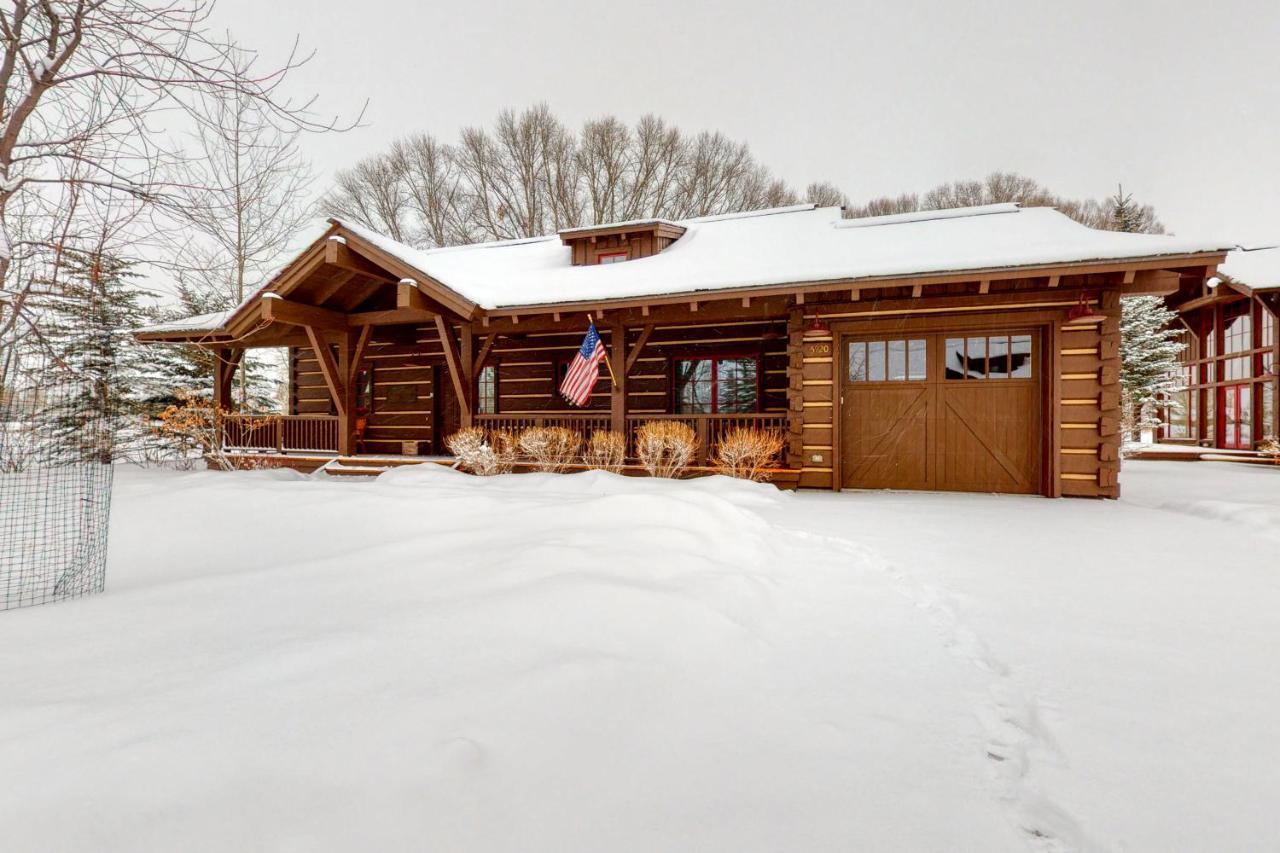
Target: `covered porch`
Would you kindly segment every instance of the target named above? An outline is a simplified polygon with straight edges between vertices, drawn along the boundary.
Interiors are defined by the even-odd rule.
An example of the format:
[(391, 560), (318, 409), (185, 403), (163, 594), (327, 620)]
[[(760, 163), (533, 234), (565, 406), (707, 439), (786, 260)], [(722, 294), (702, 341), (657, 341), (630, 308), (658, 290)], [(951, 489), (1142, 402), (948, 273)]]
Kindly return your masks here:
[[(634, 461), (634, 431), (647, 420), (678, 420), (689, 425), (699, 441), (693, 468), (706, 468), (726, 431), (749, 426), (781, 431), (788, 439), (786, 467), (798, 479), (799, 421), (790, 406), (799, 406), (802, 318), (790, 299), (779, 295), (718, 301), (635, 300), (624, 306), (574, 306), (565, 310), (485, 311), (404, 261), (336, 225), (238, 309), (215, 319), (217, 328), (158, 328), (139, 334), (142, 339), (199, 346), (215, 356), (213, 403), (219, 413), (220, 449), (245, 459), (308, 469), (339, 461), (375, 465), (448, 459), (447, 436), (466, 426), (508, 431), (540, 426), (564, 426), (586, 439), (605, 429), (627, 436), (629, 462)], [(289, 402), (284, 414), (233, 411), (233, 389), (246, 349), (283, 346), (289, 350)], [(556, 393), (561, 378), (586, 329), (590, 315), (610, 356), (591, 402), (574, 409)]]

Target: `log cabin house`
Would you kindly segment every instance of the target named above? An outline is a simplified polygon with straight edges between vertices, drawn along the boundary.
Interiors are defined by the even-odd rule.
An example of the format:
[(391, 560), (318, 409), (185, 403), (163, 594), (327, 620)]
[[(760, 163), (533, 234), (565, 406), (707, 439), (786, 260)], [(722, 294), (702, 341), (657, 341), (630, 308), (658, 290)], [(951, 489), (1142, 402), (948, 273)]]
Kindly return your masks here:
[[(1119, 308), (1121, 295), (1201, 292), (1229, 249), (1215, 242), (1091, 230), (1052, 209), (1001, 205), (845, 220), (839, 208), (808, 205), (676, 221), (653, 219), (568, 229), (547, 237), (429, 250), (414, 249), (351, 222), (332, 218), (321, 236), (236, 310), (144, 330), (140, 340), (206, 347), (220, 356), (214, 400), (225, 407), (240, 354), (248, 347), (289, 347), (290, 409), (266, 438), (251, 438), (228, 416), (227, 443), (318, 465), (329, 456), (445, 454), (444, 437), (465, 424), (507, 429), (543, 423), (627, 432), (646, 419), (677, 418), (695, 425), (704, 451), (731, 425), (756, 424), (786, 431), (785, 468), (800, 487), (924, 489), (1115, 497), (1119, 490)], [(556, 394), (559, 379), (585, 331), (591, 313), (615, 365), (616, 385), (605, 375), (588, 407), (572, 410)]]
[(1201, 284), (1184, 280), (1177, 292), (1166, 297), (1166, 303), (1179, 314), (1185, 346), (1181, 358), (1186, 390), (1178, 394), (1160, 438), (1165, 442), (1244, 451), (1255, 449), (1263, 440), (1276, 437), (1280, 421), (1280, 248), (1233, 249), (1215, 275)]

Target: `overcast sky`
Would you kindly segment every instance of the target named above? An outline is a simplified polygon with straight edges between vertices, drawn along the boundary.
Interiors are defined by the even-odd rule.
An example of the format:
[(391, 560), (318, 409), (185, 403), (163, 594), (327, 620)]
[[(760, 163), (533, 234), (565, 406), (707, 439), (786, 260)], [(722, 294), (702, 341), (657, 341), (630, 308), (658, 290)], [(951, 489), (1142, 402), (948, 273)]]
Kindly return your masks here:
[(498, 110), (544, 101), (569, 125), (610, 112), (629, 122), (650, 111), (688, 131), (717, 130), (749, 143), (759, 160), (794, 185), (831, 179), (856, 201), (1008, 169), (1032, 176), (1063, 196), (1102, 197), (1118, 184), (1154, 206), (1169, 229), (1187, 235), (1203, 233), (1239, 241), (1280, 240), (1280, 1), (1193, 3), (1066, 0), (998, 3), (822, 2), (645, 2), (433, 3), (420, 0), (220, 0), (217, 22), (269, 57), (297, 37), (318, 55), (293, 81), (292, 91), (320, 94), (323, 108), (351, 113), (368, 97), (366, 126), (345, 135), (306, 139), (306, 150), (325, 176), (409, 132), (425, 130), (451, 142), (463, 126), (491, 123)]

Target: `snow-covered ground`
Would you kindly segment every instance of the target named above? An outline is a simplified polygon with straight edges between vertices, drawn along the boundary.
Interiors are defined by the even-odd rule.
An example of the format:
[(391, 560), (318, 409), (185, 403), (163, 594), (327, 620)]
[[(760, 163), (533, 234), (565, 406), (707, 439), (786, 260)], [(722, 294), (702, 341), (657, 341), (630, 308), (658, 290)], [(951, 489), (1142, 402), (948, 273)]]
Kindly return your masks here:
[(0, 850), (291, 850), (1262, 850), (1280, 847), (1280, 470), (1213, 463), (1129, 462), (1121, 502), (904, 493), (790, 494), (719, 478), (677, 484), (593, 474), (476, 479), (434, 466), (398, 470), (368, 483), (268, 472), (234, 474), (122, 471), (117, 481), (107, 593), (92, 598), (0, 614)]

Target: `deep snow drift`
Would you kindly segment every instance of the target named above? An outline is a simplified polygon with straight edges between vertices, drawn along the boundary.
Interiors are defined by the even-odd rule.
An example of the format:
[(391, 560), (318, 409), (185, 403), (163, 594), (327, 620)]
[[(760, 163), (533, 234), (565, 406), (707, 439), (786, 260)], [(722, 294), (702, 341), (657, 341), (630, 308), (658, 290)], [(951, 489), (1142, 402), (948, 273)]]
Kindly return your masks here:
[[(1280, 533), (1280, 472), (1204, 463), (1129, 464), (1121, 503), (921, 494), (790, 494), (719, 478), (677, 484), (590, 474), (477, 479), (433, 466), (398, 470), (370, 483), (273, 473), (120, 472), (106, 595), (0, 615), (0, 817), (5, 849), (78, 850), (794, 850), (1257, 849), (1276, 840), (1272, 805), (1280, 791), (1280, 687), (1274, 673), (1280, 576), (1261, 556)], [(1211, 490), (1232, 505), (1206, 521), (1188, 501)]]

